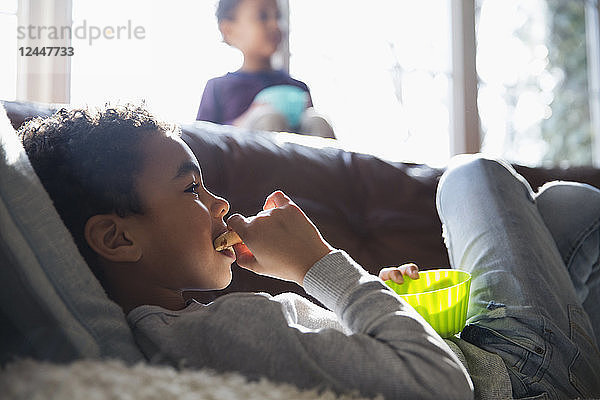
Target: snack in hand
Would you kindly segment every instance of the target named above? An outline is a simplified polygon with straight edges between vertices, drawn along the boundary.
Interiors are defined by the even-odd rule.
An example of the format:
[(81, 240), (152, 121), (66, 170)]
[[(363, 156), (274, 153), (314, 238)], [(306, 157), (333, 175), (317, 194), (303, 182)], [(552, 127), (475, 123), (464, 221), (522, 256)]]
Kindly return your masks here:
[(242, 243), (242, 239), (239, 236), (235, 231), (227, 231), (220, 235), (214, 240), (214, 244), (215, 250), (220, 251), (227, 249), (238, 243)]

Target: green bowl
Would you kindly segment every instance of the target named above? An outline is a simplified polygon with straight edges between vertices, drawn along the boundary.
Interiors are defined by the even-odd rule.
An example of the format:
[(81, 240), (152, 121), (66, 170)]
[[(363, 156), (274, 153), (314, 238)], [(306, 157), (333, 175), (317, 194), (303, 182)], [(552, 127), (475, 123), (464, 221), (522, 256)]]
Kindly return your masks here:
[(384, 282), (411, 305), (436, 331), (439, 335), (445, 338), (450, 337), (461, 331), (465, 327), (469, 297), (471, 276), (468, 272), (451, 269), (436, 269), (419, 272), (420, 279), (414, 281), (405, 275), (403, 284), (398, 284), (390, 280)]

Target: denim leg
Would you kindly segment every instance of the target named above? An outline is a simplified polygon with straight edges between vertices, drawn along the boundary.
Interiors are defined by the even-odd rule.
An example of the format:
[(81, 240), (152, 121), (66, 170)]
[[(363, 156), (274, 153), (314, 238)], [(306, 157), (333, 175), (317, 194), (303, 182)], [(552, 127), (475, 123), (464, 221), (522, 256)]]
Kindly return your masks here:
[(536, 202), (541, 216), (553, 237), (573, 283), (579, 301), (590, 318), (597, 343), (600, 343), (600, 194), (600, 190), (589, 185), (571, 182), (552, 182), (542, 187), (536, 197)]
[(574, 287), (553, 237), (540, 216), (534, 195), (528, 183), (508, 165), (478, 156), (464, 156), (456, 158), (441, 179), (437, 195), (437, 205), (452, 266), (472, 273), (468, 323), (461, 334), (462, 338), (486, 350), (500, 355), (506, 364), (516, 398), (546, 393), (551, 398), (591, 397), (600, 395), (600, 359), (595, 341), (589, 340), (593, 333), (588, 317), (581, 307)]

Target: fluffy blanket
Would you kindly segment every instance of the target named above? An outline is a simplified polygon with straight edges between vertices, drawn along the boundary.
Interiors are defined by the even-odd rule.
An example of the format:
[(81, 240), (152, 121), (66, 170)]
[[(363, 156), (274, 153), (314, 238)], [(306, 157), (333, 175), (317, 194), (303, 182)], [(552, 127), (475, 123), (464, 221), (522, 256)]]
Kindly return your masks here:
[(337, 396), (331, 392), (302, 391), (291, 385), (273, 383), (266, 380), (255, 382), (249, 382), (241, 375), (232, 373), (220, 374), (205, 370), (199, 371), (185, 370), (179, 371), (169, 367), (153, 366), (141, 363), (133, 366), (127, 366), (118, 361), (96, 361), (84, 360), (65, 365), (59, 365), (29, 360), (21, 360), (9, 364), (0, 371), (0, 396), (4, 399), (26, 399), (30, 400), (53, 399), (88, 399), (92, 400), (111, 399), (119, 400), (146, 399), (176, 399), (180, 400), (197, 399), (216, 400), (259, 399), (338, 400), (361, 399), (355, 396)]

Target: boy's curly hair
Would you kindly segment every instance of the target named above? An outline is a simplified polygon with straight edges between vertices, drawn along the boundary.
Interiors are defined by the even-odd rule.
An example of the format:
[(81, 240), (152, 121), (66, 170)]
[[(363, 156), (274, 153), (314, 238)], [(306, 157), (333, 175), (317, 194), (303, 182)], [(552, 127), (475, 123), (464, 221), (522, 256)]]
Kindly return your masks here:
[(144, 138), (159, 135), (171, 136), (180, 134), (179, 128), (158, 120), (141, 105), (126, 104), (121, 106), (106, 105), (98, 109), (61, 109), (50, 117), (31, 120), (21, 127), (18, 133), (31, 163), (82, 254), (99, 280), (103, 282), (102, 272), (98, 270), (96, 253), (89, 247), (84, 236), (84, 227), (90, 217), (97, 214), (114, 213), (122, 217), (133, 214), (143, 214), (144, 207), (135, 188), (135, 178), (142, 171), (143, 157), (141, 145)]

